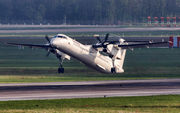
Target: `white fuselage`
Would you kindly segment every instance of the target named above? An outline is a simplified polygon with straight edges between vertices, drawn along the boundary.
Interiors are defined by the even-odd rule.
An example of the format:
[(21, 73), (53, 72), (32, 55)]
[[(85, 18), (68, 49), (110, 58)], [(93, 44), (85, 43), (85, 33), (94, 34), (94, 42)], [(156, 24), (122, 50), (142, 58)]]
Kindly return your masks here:
[[(62, 37), (58, 38), (58, 37), (52, 39), (51, 42), (51, 46), (54, 47), (55, 47), (62, 52), (85, 64), (85, 65), (103, 73), (111, 73), (111, 68), (113, 67), (112, 60), (112, 59), (107, 56), (102, 55), (90, 45), (84, 45), (72, 39), (65, 35), (64, 35), (63, 39)], [(121, 66), (118, 66), (117, 64), (118, 73), (123, 73), (124, 71)]]

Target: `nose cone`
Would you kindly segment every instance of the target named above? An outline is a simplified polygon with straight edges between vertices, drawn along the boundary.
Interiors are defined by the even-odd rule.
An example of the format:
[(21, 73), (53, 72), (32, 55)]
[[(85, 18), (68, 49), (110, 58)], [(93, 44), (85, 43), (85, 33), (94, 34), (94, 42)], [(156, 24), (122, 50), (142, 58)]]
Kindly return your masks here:
[(61, 43), (59, 40), (55, 39), (52, 39), (54, 40), (51, 40), (51, 46), (57, 48), (59, 48), (57, 47), (61, 45)]

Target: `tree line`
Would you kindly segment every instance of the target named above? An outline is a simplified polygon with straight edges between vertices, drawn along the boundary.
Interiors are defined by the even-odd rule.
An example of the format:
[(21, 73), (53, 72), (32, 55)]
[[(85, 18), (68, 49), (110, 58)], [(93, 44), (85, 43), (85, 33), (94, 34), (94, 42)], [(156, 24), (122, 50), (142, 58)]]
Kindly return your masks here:
[(0, 21), (3, 20), (37, 20), (41, 21), (48, 20), (62, 20), (66, 17), (66, 20), (74, 20), (81, 21), (79, 20), (102, 21), (106, 20), (112, 22), (116, 21), (139, 22), (147, 22), (147, 18), (148, 16), (161, 18), (159, 17), (179, 17), (180, 15), (180, 0), (0, 0)]

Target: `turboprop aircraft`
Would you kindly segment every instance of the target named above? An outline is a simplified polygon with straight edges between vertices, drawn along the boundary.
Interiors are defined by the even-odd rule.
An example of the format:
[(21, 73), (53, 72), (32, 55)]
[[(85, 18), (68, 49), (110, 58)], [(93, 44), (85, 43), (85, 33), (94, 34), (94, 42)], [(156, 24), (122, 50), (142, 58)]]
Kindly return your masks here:
[(14, 45), (27, 46), (31, 48), (43, 48), (47, 50), (48, 52), (46, 56), (47, 56), (51, 53), (55, 54), (58, 59), (59, 59), (60, 63), (60, 68), (58, 68), (58, 72), (60, 73), (64, 73), (64, 69), (62, 65), (64, 59), (69, 60), (70, 60), (70, 56), (77, 60), (94, 69), (102, 73), (122, 73), (124, 72), (123, 68), (124, 58), (125, 60), (126, 49), (130, 49), (143, 47), (147, 47), (158, 44), (166, 43), (170, 43), (169, 41), (165, 42), (159, 42), (153, 43), (149, 41), (126, 41), (120, 37), (118, 41), (110, 41), (108, 40), (109, 34), (106, 34), (105, 38), (102, 41), (102, 38), (98, 37), (96, 37), (98, 41), (98, 43), (91, 45), (84, 45), (73, 39), (63, 34), (57, 34), (51, 39), (47, 36), (45, 37), (47, 41), (50, 44), (41, 45), (33, 44), (29, 44), (9, 43), (5, 43), (7, 44)]

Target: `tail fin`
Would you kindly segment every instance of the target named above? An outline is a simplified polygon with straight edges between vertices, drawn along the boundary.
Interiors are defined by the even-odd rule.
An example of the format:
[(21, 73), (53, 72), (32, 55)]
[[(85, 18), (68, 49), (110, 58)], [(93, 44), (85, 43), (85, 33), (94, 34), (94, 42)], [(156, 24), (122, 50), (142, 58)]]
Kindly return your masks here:
[[(121, 62), (120, 63), (122, 69), (123, 67), (123, 66), (125, 58), (126, 53), (126, 49), (122, 49), (120, 50), (119, 50), (121, 54), (120, 53), (121, 58)], [(125, 40), (121, 38), (120, 40), (119, 38), (120, 45), (126, 43), (124, 42)]]
[(121, 66), (123, 67), (124, 62), (126, 53), (126, 49), (122, 50), (121, 51)]
[(115, 60), (114, 65), (115, 63), (116, 69), (116, 73), (123, 73), (124, 72), (123, 67), (124, 62), (126, 53), (126, 49), (122, 49), (124, 50), (119, 50), (117, 57)]

